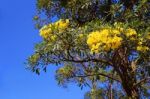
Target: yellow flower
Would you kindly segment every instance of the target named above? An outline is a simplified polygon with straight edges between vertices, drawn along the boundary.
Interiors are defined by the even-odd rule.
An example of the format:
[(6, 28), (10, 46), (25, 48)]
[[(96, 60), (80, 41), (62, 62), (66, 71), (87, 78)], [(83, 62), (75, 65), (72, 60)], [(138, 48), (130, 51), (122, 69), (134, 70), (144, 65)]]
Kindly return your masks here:
[(52, 24), (50, 24), (43, 26), (40, 30), (40, 37), (41, 35), (44, 39), (54, 41), (56, 39), (56, 35), (52, 34), (52, 28), (51, 30)]
[(57, 35), (53, 34), (53, 27), (57, 28), (59, 31), (60, 32), (62, 32), (68, 27), (69, 23), (69, 19), (63, 20), (61, 19), (57, 21), (57, 22), (46, 25), (43, 26), (40, 30), (40, 36), (44, 37), (43, 38), (47, 40), (54, 41), (56, 40), (56, 36)]
[(119, 29), (112, 29), (111, 33), (112, 31), (112, 33), (117, 35), (121, 33)]
[(130, 28), (126, 30), (125, 33), (125, 34), (127, 37), (136, 36), (137, 34), (135, 30), (136, 29), (132, 29)]
[(110, 30), (108, 29), (104, 29), (100, 31), (101, 35), (105, 37), (109, 35)]
[(146, 38), (150, 40), (150, 32), (149, 32), (146, 37)]
[(94, 31), (96, 32), (92, 32), (92, 33), (88, 35), (87, 43), (91, 49), (92, 52), (96, 52), (97, 53), (98, 52), (101, 40), (101, 33), (100, 35), (99, 31)]
[(99, 43), (101, 41), (100, 37), (101, 39), (101, 33), (100, 35), (99, 31), (95, 31), (97, 32), (91, 32), (93, 33), (89, 34), (87, 42), (87, 44), (91, 46), (91, 45)]
[(64, 32), (62, 31), (67, 28), (69, 25), (69, 19), (64, 20), (62, 19), (58, 20), (58, 21), (54, 23), (54, 25), (60, 32)]
[(113, 29), (113, 30), (110, 28), (106, 29), (104, 29), (100, 31), (96, 31), (89, 34), (87, 41), (87, 43), (91, 50), (93, 52), (104, 51), (102, 50), (107, 51), (111, 50), (109, 49), (114, 49), (118, 48), (121, 44), (122, 38), (117, 36), (116, 34), (120, 34), (120, 31), (116, 30), (118, 29)]
[(52, 32), (51, 27), (50, 27), (47, 25), (43, 26), (40, 30), (40, 36), (41, 36), (46, 39), (47, 39)]
[(149, 50), (149, 47), (145, 46), (137, 46), (137, 51), (141, 51), (144, 52)]
[(111, 44), (112, 44), (111, 48), (114, 49), (118, 48), (121, 44), (122, 38), (120, 37), (115, 36), (113, 39)]
[(100, 43), (99, 43), (95, 45), (92, 45), (91, 51), (97, 53), (98, 53), (99, 49)]

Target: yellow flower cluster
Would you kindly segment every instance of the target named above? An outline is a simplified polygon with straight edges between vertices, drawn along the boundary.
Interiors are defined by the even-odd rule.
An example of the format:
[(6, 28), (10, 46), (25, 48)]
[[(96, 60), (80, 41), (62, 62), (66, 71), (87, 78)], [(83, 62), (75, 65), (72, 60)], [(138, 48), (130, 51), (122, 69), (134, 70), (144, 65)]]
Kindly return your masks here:
[(140, 45), (141, 46), (137, 46), (137, 51), (140, 51), (144, 52), (149, 50), (149, 47)]
[(100, 31), (96, 31), (89, 34), (87, 41), (88, 46), (90, 47), (92, 53), (93, 52), (98, 53), (100, 51), (109, 51), (110, 49), (114, 49), (118, 48), (121, 44), (122, 38), (117, 35), (120, 34), (120, 31), (116, 29), (107, 28), (109, 29), (104, 29)]
[(136, 33), (135, 29), (130, 28), (124, 29), (123, 26), (124, 24), (123, 23), (119, 23), (115, 22), (114, 25), (117, 30), (118, 30), (131, 40), (134, 40), (136, 38), (133, 38), (137, 36), (137, 31)]
[(108, 51), (112, 49), (113, 50), (117, 48), (121, 45), (123, 38), (122, 39), (121, 34), (125, 35), (128, 39), (133, 40), (135, 40), (137, 36), (137, 32), (134, 29), (130, 28), (124, 29), (120, 26), (116, 26), (115, 28), (106, 28), (99, 31), (95, 31), (90, 33), (88, 36), (87, 43), (91, 50), (91, 52), (99, 53), (97, 52), (102, 51)]
[(149, 50), (150, 50), (150, 48), (147, 46), (143, 45), (143, 42), (144, 38), (140, 38), (138, 44), (137, 49), (136, 50), (141, 52), (145, 52)]
[(40, 37), (41, 35), (44, 39), (49, 40), (55, 41), (54, 40), (56, 39), (56, 35), (53, 34), (53, 30), (55, 29), (59, 31), (57, 32), (62, 32), (68, 27), (69, 23), (69, 19), (64, 20), (62, 19), (58, 20), (57, 22), (53, 23), (43, 26), (40, 30)]
[(59, 31), (60, 29), (60, 32), (68, 27), (69, 23), (69, 19), (63, 20), (64, 19), (60, 19), (60, 20), (54, 23), (54, 25)]
[(49, 38), (50, 35), (52, 35), (52, 24), (50, 24), (43, 26), (40, 30), (40, 36), (41, 36), (45, 39)]
[(130, 28), (128, 29), (124, 32), (127, 37), (131, 37), (131, 38), (135, 36), (137, 36), (137, 34), (135, 30)]

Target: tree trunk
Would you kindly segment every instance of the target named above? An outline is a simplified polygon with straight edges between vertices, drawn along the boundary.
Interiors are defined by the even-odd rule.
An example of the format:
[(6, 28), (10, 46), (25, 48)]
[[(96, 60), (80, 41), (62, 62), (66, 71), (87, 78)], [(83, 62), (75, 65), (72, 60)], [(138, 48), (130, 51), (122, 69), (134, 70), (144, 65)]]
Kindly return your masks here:
[(114, 55), (112, 60), (115, 71), (118, 73), (121, 79), (123, 88), (127, 95), (129, 97), (133, 99), (139, 99), (139, 97), (138, 88), (133, 85), (136, 83), (136, 79), (135, 75), (132, 70), (131, 65), (128, 60), (128, 57), (127, 48), (119, 48), (119, 49), (115, 51)]

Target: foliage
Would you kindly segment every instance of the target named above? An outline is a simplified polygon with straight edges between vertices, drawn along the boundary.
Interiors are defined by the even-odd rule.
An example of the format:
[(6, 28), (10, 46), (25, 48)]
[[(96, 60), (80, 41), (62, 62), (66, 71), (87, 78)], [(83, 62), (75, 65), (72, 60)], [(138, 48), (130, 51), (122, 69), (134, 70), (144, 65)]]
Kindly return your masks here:
[[(122, 98), (138, 98), (150, 97), (149, 89), (150, 79), (150, 13), (150, 2), (147, 0), (37, 0), (37, 10), (38, 14), (33, 18), (37, 21), (36, 26), (41, 27), (39, 31), (41, 36), (43, 40), (35, 46), (35, 53), (28, 58), (29, 68), (34, 72), (39, 74), (40, 69), (46, 70), (47, 65), (52, 64), (57, 64), (60, 68), (56, 72), (56, 79), (60, 85), (64, 85), (70, 82), (77, 83), (81, 90), (85, 85), (92, 89), (86, 95), (92, 99), (96, 99), (100, 97), (105, 98), (115, 99)], [(59, 20), (55, 22), (50, 21), (56, 16)], [(42, 15), (45, 13), (46, 18)]]

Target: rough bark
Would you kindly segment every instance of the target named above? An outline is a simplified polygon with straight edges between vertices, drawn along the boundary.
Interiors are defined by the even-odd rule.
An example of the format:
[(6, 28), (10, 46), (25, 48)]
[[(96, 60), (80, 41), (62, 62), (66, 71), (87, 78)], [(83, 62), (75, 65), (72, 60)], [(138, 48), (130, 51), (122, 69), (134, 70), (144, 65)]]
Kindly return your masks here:
[(120, 49), (116, 50), (115, 54), (114, 54), (112, 62), (113, 62), (113, 65), (116, 71), (119, 75), (122, 81), (122, 85), (125, 92), (126, 92), (127, 96), (133, 99), (139, 99), (139, 97), (138, 88), (135, 86), (133, 85), (137, 82), (136, 79), (135, 74), (133, 72), (130, 64), (128, 60), (128, 57), (127, 48), (118, 48)]

